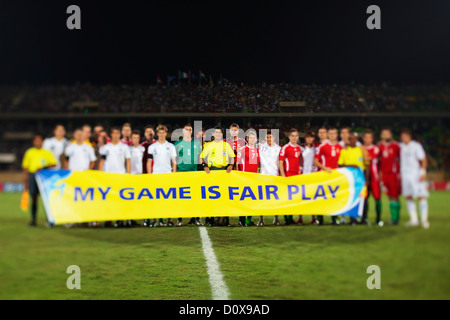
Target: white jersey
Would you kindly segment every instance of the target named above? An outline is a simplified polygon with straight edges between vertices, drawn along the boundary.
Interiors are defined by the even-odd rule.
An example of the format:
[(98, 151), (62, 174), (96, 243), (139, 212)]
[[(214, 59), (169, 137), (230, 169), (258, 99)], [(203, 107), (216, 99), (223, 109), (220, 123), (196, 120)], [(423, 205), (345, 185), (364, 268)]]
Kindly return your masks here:
[(142, 163), (143, 159), (143, 155), (145, 151), (145, 147), (144, 147), (140, 145), (136, 147), (130, 145), (130, 150), (131, 160), (130, 158), (131, 166), (131, 174), (135, 174), (134, 175), (143, 173), (143, 167)]
[(314, 160), (316, 151), (314, 146), (310, 148), (311, 147), (303, 146), (305, 147), (301, 147), (303, 159), (303, 174), (308, 174), (319, 171), (318, 170), (318, 169), (314, 164)]
[(421, 167), (420, 162), (426, 158), (426, 154), (421, 144), (415, 141), (412, 141), (408, 144), (401, 143), (400, 146), (401, 177), (402, 181), (402, 193), (404, 197), (423, 198), (428, 198), (429, 194), (426, 181), (420, 182), (420, 175)]
[(176, 160), (177, 154), (175, 146), (167, 141), (163, 145), (157, 141), (149, 147), (148, 151), (149, 157), (153, 162), (153, 174), (157, 174), (172, 173), (172, 160)]
[(104, 172), (115, 173), (125, 174), (126, 172), (125, 160), (131, 158), (130, 151), (128, 146), (124, 144), (119, 142), (119, 143), (115, 145), (111, 143), (106, 144), (99, 149), (99, 154), (105, 158), (104, 167)]
[(65, 155), (68, 159), (68, 169), (74, 171), (82, 171), (89, 170), (91, 162), (95, 162), (97, 160), (94, 149), (90, 146), (85, 143), (79, 145), (76, 143), (70, 143), (65, 150)]
[(401, 148), (400, 156), (400, 160), (401, 174), (404, 175), (416, 175), (414, 176), (420, 175), (421, 165), (420, 167), (420, 162), (426, 158), (426, 154), (422, 145), (416, 141), (412, 141), (408, 144), (400, 143), (400, 150)]
[(275, 144), (272, 146), (270, 146), (266, 143), (264, 143), (259, 146), (260, 158), (260, 173), (264, 175), (268, 175), (277, 176), (279, 175), (279, 156), (281, 149), (280, 145)]
[(68, 140), (64, 138), (60, 140), (58, 140), (54, 137), (50, 138), (48, 138), (44, 140), (43, 145), (43, 149), (45, 149), (51, 151), (57, 162), (56, 169), (60, 169), (62, 167), (60, 159), (61, 155), (63, 154), (65, 149), (68, 145), (69, 144)]
[[(346, 146), (345, 142), (341, 140), (339, 143), (339, 146), (340, 144), (342, 148), (345, 148)], [(362, 145), (358, 140), (356, 143), (356, 147), (361, 147)]]

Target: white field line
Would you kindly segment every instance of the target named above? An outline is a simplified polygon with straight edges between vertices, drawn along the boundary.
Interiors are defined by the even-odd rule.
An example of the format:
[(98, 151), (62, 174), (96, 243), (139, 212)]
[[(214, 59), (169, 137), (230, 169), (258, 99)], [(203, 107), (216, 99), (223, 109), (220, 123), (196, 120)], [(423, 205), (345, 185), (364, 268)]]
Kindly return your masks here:
[(220, 270), (220, 266), (218, 262), (211, 243), (206, 227), (200, 227), (199, 229), (202, 242), (203, 251), (206, 261), (208, 271), (209, 279), (212, 291), (212, 300), (229, 300), (229, 291), (223, 279), (223, 275)]

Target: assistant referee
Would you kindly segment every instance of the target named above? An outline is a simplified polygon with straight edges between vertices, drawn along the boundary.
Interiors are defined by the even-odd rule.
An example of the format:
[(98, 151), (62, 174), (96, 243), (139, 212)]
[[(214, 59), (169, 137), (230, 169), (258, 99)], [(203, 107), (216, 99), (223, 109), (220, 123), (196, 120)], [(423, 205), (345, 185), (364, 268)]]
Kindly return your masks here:
[(24, 176), (24, 181), (25, 189), (29, 190), (29, 194), (31, 199), (31, 218), (30, 226), (36, 226), (37, 224), (36, 220), (37, 214), (37, 200), (39, 193), (37, 183), (35, 178), (35, 174), (43, 169), (55, 167), (58, 163), (51, 152), (42, 148), (43, 144), (43, 136), (39, 134), (35, 134), (33, 140), (33, 147), (26, 151), (23, 158), (22, 165)]

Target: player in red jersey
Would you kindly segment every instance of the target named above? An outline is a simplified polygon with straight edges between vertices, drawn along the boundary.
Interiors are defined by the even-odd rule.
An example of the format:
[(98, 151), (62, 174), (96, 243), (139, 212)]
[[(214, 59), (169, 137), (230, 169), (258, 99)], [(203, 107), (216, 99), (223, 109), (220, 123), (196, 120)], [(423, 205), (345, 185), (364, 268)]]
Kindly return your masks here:
[[(246, 172), (254, 173), (258, 173), (260, 162), (260, 156), (259, 151), (256, 147), (257, 139), (257, 135), (255, 131), (251, 131), (247, 134), (248, 144), (240, 149), (237, 154), (237, 161), (236, 165), (239, 171)], [(245, 226), (253, 226), (252, 217), (249, 215), (245, 221)], [(263, 223), (263, 219), (261, 215), (258, 225), (261, 226)], [(244, 217), (240, 217), (240, 221), (246, 218)]]
[[(289, 136), (289, 143), (284, 146), (283, 147), (280, 152), (279, 161), (280, 172), (281, 176), (285, 177), (289, 177), (293, 176), (300, 175), (303, 164), (303, 160), (302, 151), (300, 145), (298, 145), (299, 137), (299, 133), (297, 129), (291, 129)], [(295, 224), (294, 223), (292, 214), (291, 216), (284, 216), (285, 221), (285, 225)]]
[[(247, 142), (243, 139), (239, 138), (240, 128), (238, 124), (234, 123), (232, 124), (231, 124), (228, 132), (227, 133), (227, 138), (223, 141), (228, 143), (233, 151), (235, 155), (235, 164), (237, 161), (237, 154), (240, 149), (246, 146)], [(239, 225), (243, 228), (246, 224), (245, 217), (239, 217)], [(236, 164), (235, 169), (235, 170), (239, 170), (237, 165)]]
[(318, 141), (315, 142), (315, 146), (316, 148), (320, 146), (321, 144), (326, 142), (328, 139), (328, 130), (326, 126), (323, 126), (319, 128), (318, 133)]
[(381, 141), (378, 146), (380, 150), (380, 162), (381, 180), (385, 188), (390, 201), (391, 223), (395, 225), (399, 224), (400, 214), (400, 206), (399, 197), (401, 192), (400, 171), (400, 147), (398, 143), (392, 140), (393, 136), (391, 129), (385, 127), (381, 132)]
[[(342, 148), (342, 147), (338, 142), (338, 129), (331, 127), (328, 131), (328, 140), (323, 143), (316, 149), (316, 153), (314, 161), (314, 165), (317, 166), (320, 171), (326, 171), (331, 173), (333, 169), (338, 169), (338, 162)], [(337, 220), (335, 216), (331, 217), (331, 222), (334, 226), (338, 224)], [(323, 225), (323, 216), (318, 216), (319, 223)]]
[(384, 225), (381, 219), (381, 192), (379, 170), (379, 159), (380, 151), (379, 147), (373, 144), (374, 140), (374, 136), (372, 130), (366, 130), (362, 136), (364, 147), (367, 151), (368, 155), (370, 159), (370, 163), (368, 169), (367, 198), (365, 202), (362, 220), (361, 222), (364, 224), (368, 224), (367, 218), (368, 212), (368, 198), (371, 194), (374, 198), (376, 203), (376, 223), (380, 226)]

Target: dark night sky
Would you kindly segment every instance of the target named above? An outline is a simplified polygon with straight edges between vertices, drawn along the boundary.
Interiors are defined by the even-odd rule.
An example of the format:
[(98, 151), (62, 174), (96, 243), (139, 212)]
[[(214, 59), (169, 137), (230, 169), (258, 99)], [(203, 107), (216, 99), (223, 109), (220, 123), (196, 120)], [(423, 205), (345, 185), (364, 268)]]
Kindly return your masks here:
[[(59, 84), (90, 81), (96, 83), (154, 83), (158, 73), (165, 79), (168, 74), (175, 75), (178, 69), (196, 72), (200, 69), (216, 78), (221, 74), (231, 80), (252, 83), (286, 81), (296, 83), (347, 83), (353, 80), (360, 83), (379, 83), (386, 80), (396, 84), (424, 83), (450, 83), (450, 1), (368, 1), (364, 0), (350, 1), (215, 1), (81, 1), (77, 0), (35, 1), (5, 0), (0, 5), (0, 84), (35, 83)], [(369, 31), (366, 27), (366, 8), (372, 4), (380, 5), (382, 13), (382, 31)], [(71, 31), (66, 28), (66, 9), (71, 3), (81, 6), (82, 30)]]

